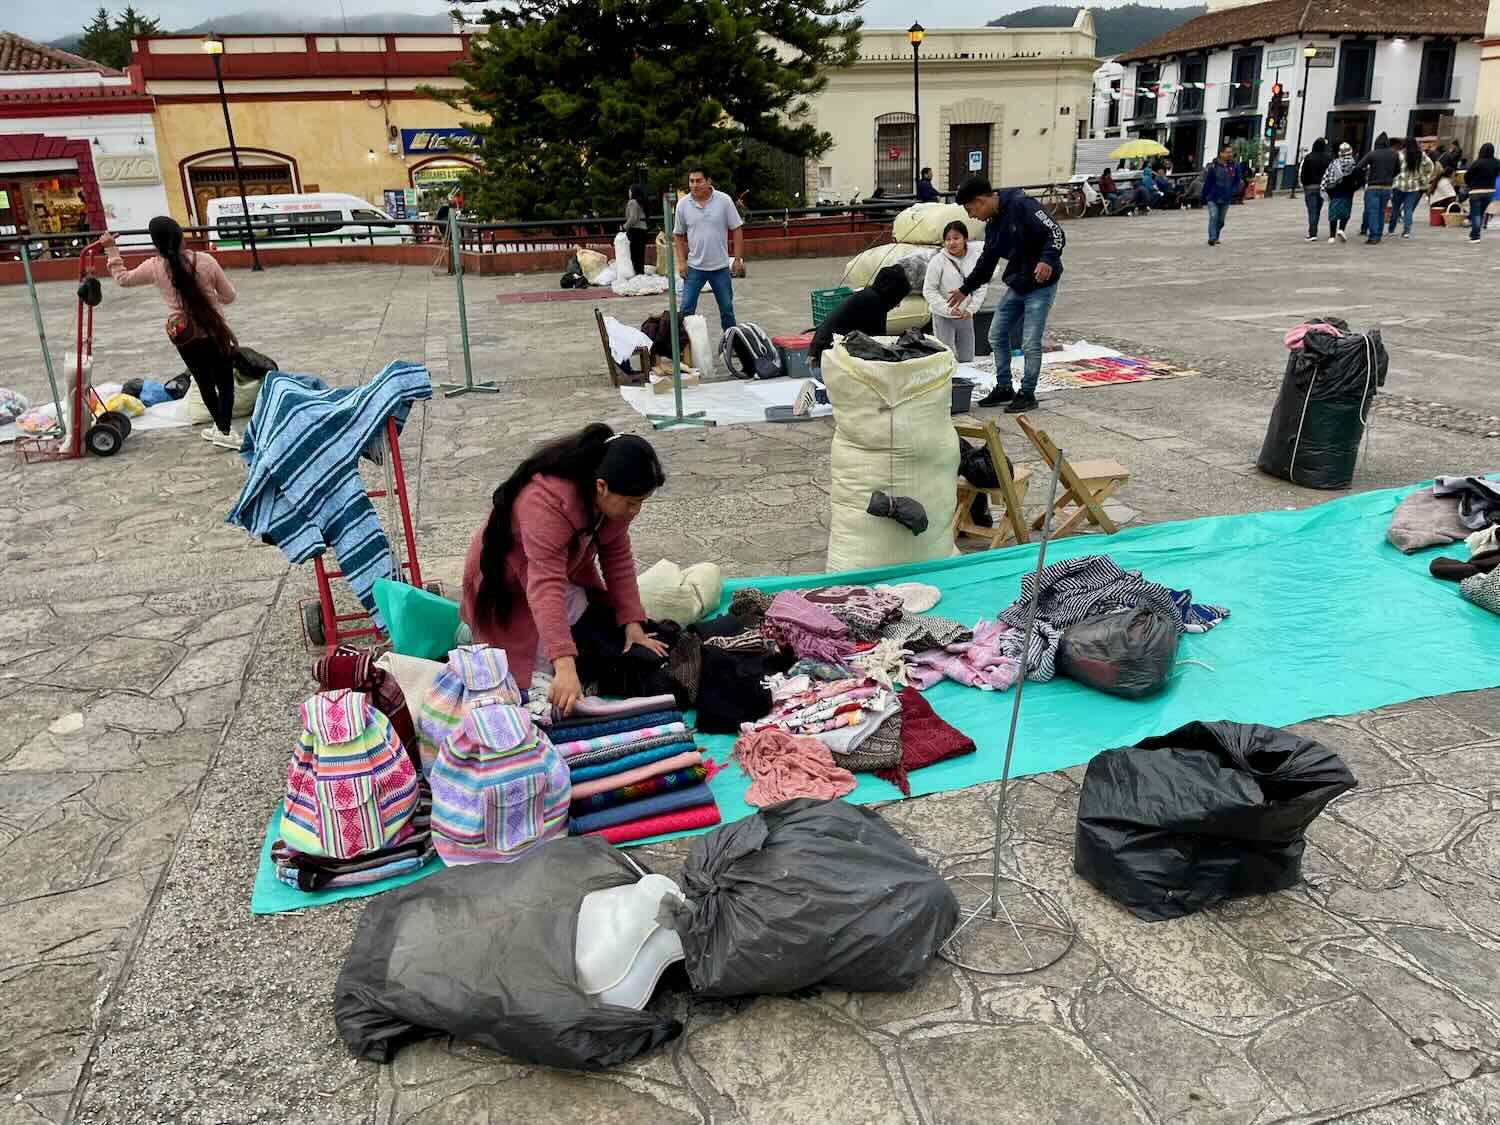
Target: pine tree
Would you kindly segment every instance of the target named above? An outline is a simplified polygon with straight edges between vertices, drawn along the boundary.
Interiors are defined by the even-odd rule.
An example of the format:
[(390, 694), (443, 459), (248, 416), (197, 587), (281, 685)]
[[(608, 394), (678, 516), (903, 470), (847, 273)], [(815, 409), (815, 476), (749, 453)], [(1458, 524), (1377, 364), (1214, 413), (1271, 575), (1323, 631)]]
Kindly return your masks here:
[(111, 13), (105, 8), (101, 6), (84, 29), (75, 54), (110, 67), (116, 67), (117, 44), (111, 24)]
[(768, 150), (803, 160), (826, 152), (833, 140), (805, 121), (810, 97), (825, 86), (827, 69), (852, 64), (858, 50), (857, 0), (516, 0), (501, 11), (487, 11), (488, 33), (474, 40), (471, 57), (454, 69), (465, 90), (437, 97), (489, 119), (472, 127), (483, 139), (483, 174), (474, 177), (465, 206), (485, 217), (516, 220), (621, 213), (628, 184), (683, 185), (687, 165), (702, 160), (711, 170), (716, 186), (733, 194), (748, 190), (755, 207), (793, 203), (780, 194)]

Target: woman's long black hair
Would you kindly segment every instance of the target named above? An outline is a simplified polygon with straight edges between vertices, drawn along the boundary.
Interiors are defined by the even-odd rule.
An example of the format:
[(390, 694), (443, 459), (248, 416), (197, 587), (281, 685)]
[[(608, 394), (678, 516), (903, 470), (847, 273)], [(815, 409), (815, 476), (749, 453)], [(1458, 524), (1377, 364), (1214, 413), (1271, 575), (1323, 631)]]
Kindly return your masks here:
[(647, 205), (646, 190), (642, 184), (634, 183), (628, 187), (628, 197), (640, 203), (644, 209)]
[(492, 494), (492, 507), (483, 535), (477, 601), (498, 619), (505, 617), (510, 610), (511, 594), (506, 574), (506, 559), (513, 545), (512, 512), (521, 490), (537, 476), (542, 475), (568, 480), (577, 489), (586, 509), (592, 513), (597, 481), (603, 479), (611, 491), (625, 496), (644, 497), (664, 485), (665, 476), (655, 451), (646, 440), (634, 435), (617, 435), (605, 424), (593, 423), (578, 431), (545, 443), (534, 450)]
[(200, 330), (215, 341), (223, 352), (228, 353), (237, 346), (237, 340), (222, 316), (204, 294), (193, 271), (182, 257), (182, 229), (175, 220), (167, 216), (158, 216), (150, 221), (148, 229), (153, 244), (162, 258), (168, 263), (172, 285), (182, 299), (183, 307)]

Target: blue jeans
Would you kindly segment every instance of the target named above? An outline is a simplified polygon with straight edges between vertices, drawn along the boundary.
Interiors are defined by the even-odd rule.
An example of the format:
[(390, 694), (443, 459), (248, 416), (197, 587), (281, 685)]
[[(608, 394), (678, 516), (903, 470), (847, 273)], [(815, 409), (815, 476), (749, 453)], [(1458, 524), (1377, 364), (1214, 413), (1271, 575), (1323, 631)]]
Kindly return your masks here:
[(1405, 191), (1392, 189), (1392, 213), (1388, 225), (1388, 233), (1394, 234), (1398, 220), (1402, 223), (1403, 234), (1407, 235), (1411, 234), (1416, 207), (1421, 195), (1421, 191)]
[(1230, 204), (1226, 202), (1206, 202), (1205, 206), (1208, 216), (1208, 238), (1210, 242), (1217, 242), (1220, 238), (1227, 219), (1227, 215)]
[(1309, 237), (1316, 238), (1319, 233), (1319, 227), (1323, 206), (1323, 201), (1320, 189), (1316, 186), (1305, 188), (1305, 203), (1308, 220)]
[(1013, 385), (1010, 361), (1011, 355), (1010, 343), (1013, 324), (1020, 320), (1022, 327), (1021, 349), (1024, 357), (1024, 372), (1020, 390), (1022, 394), (1034, 394), (1041, 371), (1044, 335), (1048, 315), (1055, 300), (1058, 284), (1054, 282), (1024, 295), (1008, 289), (994, 310), (990, 325), (989, 339), (996, 366), (997, 387), (1011, 389)]
[(1364, 225), (1368, 239), (1375, 242), (1380, 242), (1385, 228), (1385, 210), (1392, 194), (1390, 188), (1366, 188), (1365, 195)]
[(1488, 207), (1495, 196), (1491, 193), (1472, 192), (1469, 197), (1469, 207), (1470, 239), (1477, 242), (1480, 238), (1484, 223), (1484, 217)]
[(684, 281), (680, 311), (683, 316), (695, 314), (701, 292), (705, 284), (711, 288), (718, 306), (720, 317), (721, 329), (726, 329), (737, 324), (734, 313), (731, 275), (728, 267), (717, 270), (705, 271), (689, 266)]

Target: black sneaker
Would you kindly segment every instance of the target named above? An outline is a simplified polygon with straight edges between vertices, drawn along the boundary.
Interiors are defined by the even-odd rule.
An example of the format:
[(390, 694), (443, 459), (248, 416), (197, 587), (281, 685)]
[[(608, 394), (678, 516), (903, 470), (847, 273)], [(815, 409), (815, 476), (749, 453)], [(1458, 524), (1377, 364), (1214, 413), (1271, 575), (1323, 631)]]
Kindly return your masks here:
[(1010, 414), (1022, 413), (1037, 409), (1038, 403), (1034, 394), (1024, 392), (1015, 396), (1004, 408), (1004, 412)]
[(992, 391), (979, 400), (979, 407), (994, 407), (1009, 402), (1016, 396), (1012, 388), (997, 385)]

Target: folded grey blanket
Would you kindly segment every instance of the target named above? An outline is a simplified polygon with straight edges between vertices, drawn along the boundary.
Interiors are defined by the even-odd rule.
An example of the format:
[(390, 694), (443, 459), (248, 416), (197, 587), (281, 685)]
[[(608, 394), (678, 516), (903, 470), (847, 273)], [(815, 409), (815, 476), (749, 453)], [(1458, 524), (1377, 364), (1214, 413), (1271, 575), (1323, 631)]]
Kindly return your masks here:
[(1438, 496), (1430, 489), (1422, 489), (1412, 493), (1401, 501), (1394, 513), (1386, 534), (1388, 542), (1404, 553), (1409, 554), (1429, 547), (1446, 545), (1463, 541), (1470, 531), (1460, 517), (1459, 503), (1456, 495)]

